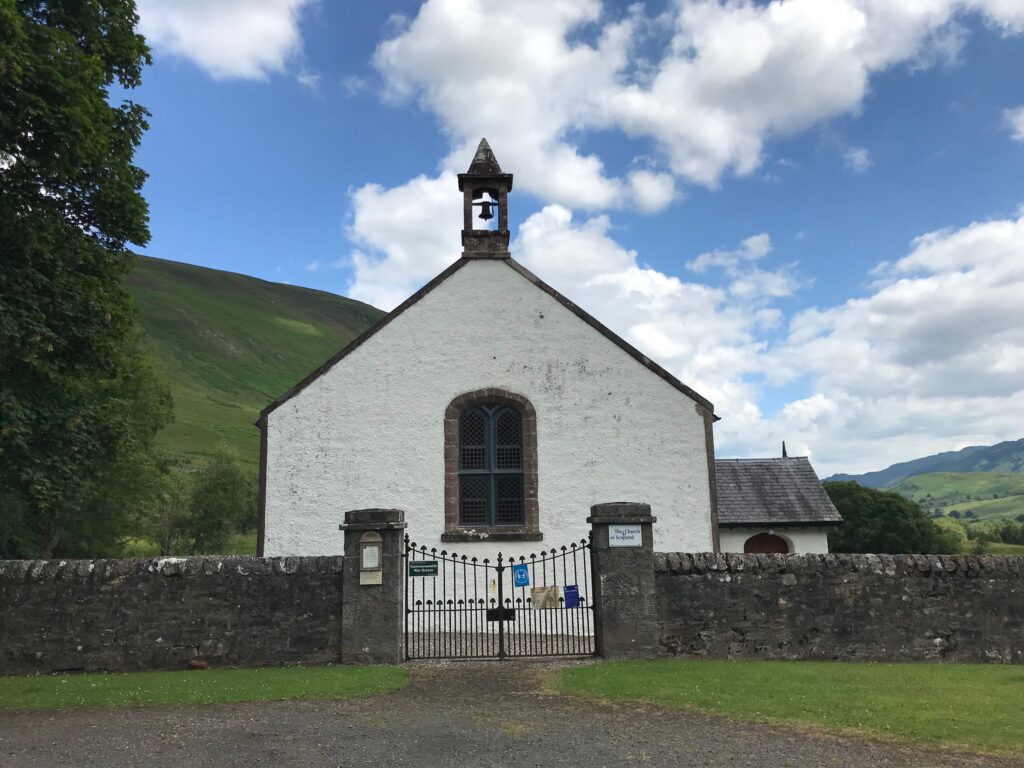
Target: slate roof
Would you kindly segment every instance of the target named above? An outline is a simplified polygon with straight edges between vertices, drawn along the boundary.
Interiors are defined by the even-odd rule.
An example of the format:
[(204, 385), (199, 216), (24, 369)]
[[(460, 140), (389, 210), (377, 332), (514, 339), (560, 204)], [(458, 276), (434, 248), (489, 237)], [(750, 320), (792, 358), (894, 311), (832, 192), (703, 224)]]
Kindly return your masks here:
[(828, 525), (841, 523), (842, 519), (823, 487), (808, 459), (803, 457), (757, 459), (715, 459), (718, 519), (720, 526), (809, 525)]

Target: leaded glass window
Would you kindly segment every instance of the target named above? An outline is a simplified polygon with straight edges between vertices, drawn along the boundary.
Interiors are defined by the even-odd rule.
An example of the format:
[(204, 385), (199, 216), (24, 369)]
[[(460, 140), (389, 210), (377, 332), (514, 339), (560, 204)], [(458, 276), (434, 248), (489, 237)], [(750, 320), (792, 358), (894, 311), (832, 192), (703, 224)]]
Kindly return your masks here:
[(459, 524), (466, 527), (521, 526), (525, 523), (523, 495), (523, 454), (522, 417), (519, 411), (509, 406), (483, 404), (467, 409), (461, 416), (459, 426)]

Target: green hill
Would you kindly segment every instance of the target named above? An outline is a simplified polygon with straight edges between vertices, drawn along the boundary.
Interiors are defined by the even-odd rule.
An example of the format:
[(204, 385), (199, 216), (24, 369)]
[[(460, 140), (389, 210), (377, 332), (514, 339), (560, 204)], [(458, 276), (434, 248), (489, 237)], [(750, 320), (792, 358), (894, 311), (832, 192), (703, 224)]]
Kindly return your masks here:
[(1024, 495), (1013, 495), (995, 499), (964, 502), (948, 505), (942, 509), (946, 515), (957, 510), (963, 517), (969, 512), (973, 513), (973, 518), (980, 521), (993, 520), (1014, 520), (1019, 516), (1024, 515)]
[(990, 519), (1012, 519), (1024, 512), (1024, 473), (1001, 473), (979, 472), (964, 473), (950, 472), (936, 472), (909, 477), (891, 488), (897, 492), (920, 503), (930, 512), (940, 511), (946, 514), (955, 509), (963, 513), (971, 510), (979, 520)]
[(902, 481), (891, 489), (918, 502), (933, 500), (951, 504), (963, 500), (993, 499), (1013, 495), (1024, 494), (1024, 473), (999, 473), (977, 472), (966, 473), (952, 472), (936, 472), (912, 477)]
[(945, 452), (893, 465), (885, 469), (859, 475), (837, 474), (827, 480), (852, 480), (866, 486), (877, 488), (892, 488), (905, 479), (931, 473), (1024, 473), (1024, 438), (1018, 440), (1002, 442), (992, 446), (972, 446), (956, 451)]
[(250, 468), (258, 465), (259, 432), (254, 424), (260, 410), (378, 320), (384, 314), (370, 305), (325, 292), (273, 283), (246, 276), (142, 256), (137, 267), (126, 279), (138, 307), (147, 343), (163, 376), (169, 382), (175, 403), (176, 420), (161, 436), (161, 442), (171, 453), (198, 460), (216, 451), (229, 450)]

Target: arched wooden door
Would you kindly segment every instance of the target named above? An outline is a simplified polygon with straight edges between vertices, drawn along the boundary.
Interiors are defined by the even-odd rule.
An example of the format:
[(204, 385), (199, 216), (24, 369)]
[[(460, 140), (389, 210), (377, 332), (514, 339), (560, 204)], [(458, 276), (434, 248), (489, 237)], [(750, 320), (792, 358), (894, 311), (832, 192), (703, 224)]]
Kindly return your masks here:
[(744, 544), (744, 553), (749, 554), (784, 554), (789, 553), (789, 546), (785, 539), (779, 536), (767, 533), (761, 533), (748, 538)]

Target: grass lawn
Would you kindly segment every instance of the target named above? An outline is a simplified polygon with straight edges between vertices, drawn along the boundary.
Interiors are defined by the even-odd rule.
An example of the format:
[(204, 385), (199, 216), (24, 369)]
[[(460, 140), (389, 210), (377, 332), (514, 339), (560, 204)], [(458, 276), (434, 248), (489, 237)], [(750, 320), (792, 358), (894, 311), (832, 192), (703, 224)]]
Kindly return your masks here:
[(1003, 665), (927, 664), (893, 664), (826, 662), (656, 660), (647, 662), (610, 662), (562, 670), (556, 683), (563, 692), (601, 699), (642, 701), (670, 707), (730, 716), (746, 720), (820, 727), (828, 730), (940, 748), (951, 748), (980, 752), (1024, 754), (1024, 667)]
[(155, 672), (8, 677), (0, 677), (0, 709), (59, 709), (90, 706), (113, 707), (141, 705), (226, 703), (296, 699), (330, 699), (355, 697), (387, 692), (403, 687), (409, 674), (400, 667), (368, 666), (326, 666), (322, 667), (274, 667), (251, 669), (226, 669)]

